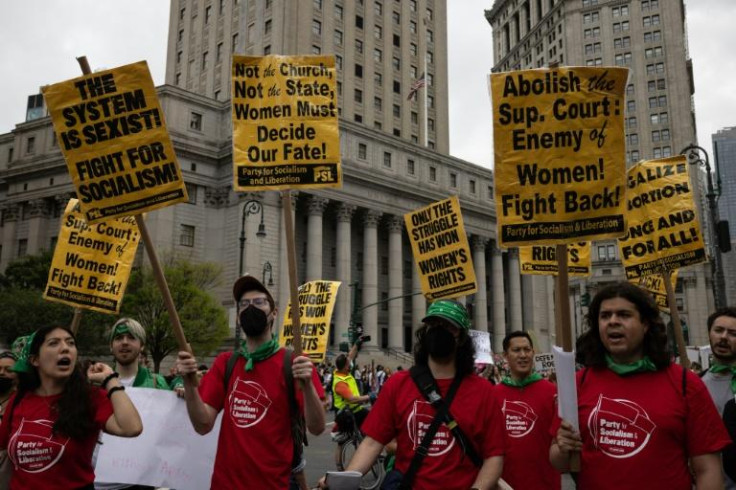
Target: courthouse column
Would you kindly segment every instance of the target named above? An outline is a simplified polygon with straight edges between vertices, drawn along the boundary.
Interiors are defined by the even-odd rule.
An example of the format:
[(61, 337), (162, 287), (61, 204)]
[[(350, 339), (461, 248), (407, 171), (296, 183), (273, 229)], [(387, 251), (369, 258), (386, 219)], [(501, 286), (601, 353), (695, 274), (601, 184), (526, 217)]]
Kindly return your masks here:
[(367, 210), (364, 216), (363, 270), (362, 289), (362, 304), (365, 309), (362, 312), (362, 321), (365, 335), (372, 336), (369, 345), (377, 346), (379, 341), (377, 325), (378, 321), (378, 311), (379, 305), (375, 304), (378, 300), (378, 273), (377, 246), (378, 242), (377, 233), (377, 226), (382, 213), (374, 210)]
[(388, 297), (393, 299), (388, 304), (389, 317), (388, 336), (388, 346), (404, 350), (403, 336), (403, 310), (404, 298), (400, 298), (403, 294), (403, 277), (402, 268), (403, 264), (402, 251), (402, 234), (404, 227), (404, 221), (402, 216), (392, 216), (388, 222), (389, 236), (389, 288)]
[(323, 241), (323, 214), (329, 200), (318, 196), (312, 196), (309, 201), (308, 229), (307, 234), (307, 265), (306, 277), (307, 281), (318, 280), (323, 279), (322, 275)]
[(350, 287), (351, 279), (351, 221), (356, 207), (342, 202), (338, 207), (337, 212), (337, 236), (336, 253), (337, 257), (336, 270), (337, 280), (342, 283), (339, 289), (337, 299), (335, 316), (336, 322), (336, 330), (334, 338), (336, 344), (348, 340), (347, 334), (350, 321), (351, 309), (351, 294), (352, 288)]
[(518, 249), (509, 249), (508, 253), (509, 273), (510, 307), (510, 331), (523, 330), (522, 317), (522, 304), (521, 285)]
[(421, 326), (421, 322), (425, 315), (427, 306), (425, 298), (422, 293), (421, 282), (419, 271), (414, 260), (412, 260), (412, 300), (412, 335), (414, 335), (417, 329)]
[(502, 342), (506, 334), (505, 313), (505, 307), (503, 263), (502, 250), (494, 246), (492, 249), (492, 290), (493, 304), (493, 349), (494, 353), (500, 353), (503, 351), (502, 346)]
[(17, 241), (16, 237), (17, 223), (20, 216), (21, 208), (17, 202), (12, 204), (7, 204), (3, 209), (2, 220), (3, 218), (3, 231), (2, 250), (0, 256), (0, 269), (4, 272), (9, 262), (16, 258), (17, 252)]
[(478, 235), (474, 235), (471, 240), (471, 244), (473, 252), (473, 261), (475, 270), (476, 280), (478, 287), (475, 296), (474, 316), (473, 321), (474, 329), (482, 331), (488, 331), (487, 299), (485, 250), (489, 240)]
[(28, 255), (34, 255), (44, 249), (48, 249), (47, 237), (48, 229), (48, 219), (50, 215), (49, 202), (45, 199), (34, 199), (29, 202), (29, 222), (28, 245)]

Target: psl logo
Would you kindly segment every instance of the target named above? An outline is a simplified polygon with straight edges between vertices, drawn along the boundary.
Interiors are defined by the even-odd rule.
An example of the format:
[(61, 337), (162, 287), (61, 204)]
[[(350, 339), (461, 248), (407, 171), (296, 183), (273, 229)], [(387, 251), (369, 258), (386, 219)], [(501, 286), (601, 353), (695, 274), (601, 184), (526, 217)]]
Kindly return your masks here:
[(235, 383), (234, 388), (230, 396), (230, 414), (235, 425), (241, 428), (246, 428), (258, 424), (265, 416), (272, 402), (268, 396), (264, 388), (259, 384), (255, 382), (242, 380), (238, 378)]
[(315, 183), (323, 182), (328, 183), (333, 181), (332, 174), (330, 170), (330, 167), (326, 166), (318, 166), (314, 168), (314, 179)]

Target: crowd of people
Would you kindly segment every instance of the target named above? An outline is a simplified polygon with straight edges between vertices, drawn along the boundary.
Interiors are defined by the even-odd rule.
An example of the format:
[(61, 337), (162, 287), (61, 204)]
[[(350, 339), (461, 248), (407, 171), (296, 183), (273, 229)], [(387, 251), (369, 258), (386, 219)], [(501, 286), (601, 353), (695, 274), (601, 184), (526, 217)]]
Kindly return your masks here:
[[(502, 481), (515, 489), (560, 489), (562, 473), (571, 471), (571, 461), (581, 460), (574, 478), (581, 489), (736, 489), (736, 308), (723, 308), (709, 317), (707, 326), (714, 361), (700, 376), (677, 365), (668, 349), (665, 326), (655, 302), (647, 292), (624, 281), (601, 288), (590, 303), (587, 329), (577, 342), (577, 420), (563, 420), (558, 416), (556, 383), (534, 369), (535, 346), (528, 332), (511, 332), (503, 339), (503, 352), (493, 365), (477, 367), (467, 308), (452, 299), (432, 302), (416, 334), (413, 367), (406, 369), (355, 364), (361, 339), (348, 351), (316, 367), (306, 356), (297, 356), (277, 344), (274, 322), (278, 311), (270, 291), (257, 279), (246, 274), (235, 282), (232, 295), (238, 307), (237, 323), (246, 337), (238, 350), (219, 354), (209, 370), (189, 351), (180, 351), (169, 379), (151, 372), (140, 360), (146, 344), (146, 330), (134, 319), (122, 318), (111, 327), (109, 339), (114, 365), (80, 362), (73, 332), (64, 327), (48, 326), (15, 341), (12, 352), (0, 352), (0, 488), (21, 489), (49, 488), (80, 489), (153, 488), (112, 482), (95, 482), (95, 450), (101, 431), (120, 437), (136, 437), (144, 428), (139, 413), (124, 389), (131, 387), (176, 391), (183, 400), (192, 428), (201, 435), (212, 431), (219, 413), (223, 413), (210, 488), (307, 489), (303, 444), (307, 433), (318, 435), (325, 431), (327, 407), (335, 410), (335, 441), (353, 420), (365, 437), (344, 470), (365, 473), (388, 447), (394, 462), (382, 489), (493, 489)], [(329, 488), (329, 479), (321, 479), (319, 486)]]

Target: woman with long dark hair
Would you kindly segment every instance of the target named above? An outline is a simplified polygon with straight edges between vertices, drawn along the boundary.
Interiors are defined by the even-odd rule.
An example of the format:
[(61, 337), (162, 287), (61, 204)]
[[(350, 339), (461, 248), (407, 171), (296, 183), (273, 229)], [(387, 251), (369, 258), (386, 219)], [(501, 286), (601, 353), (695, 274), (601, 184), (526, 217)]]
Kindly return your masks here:
[(74, 335), (65, 327), (51, 327), (40, 328), (27, 342), (13, 369), (19, 374), (18, 391), (10, 401), (0, 428), (0, 449), (6, 449), (13, 466), (10, 489), (92, 489), (94, 480), (92, 454), (101, 430), (121, 437), (135, 437), (142, 432), (142, 424), (139, 415), (110, 367), (102, 363), (91, 364), (86, 374), (78, 363), (78, 354)]
[(550, 461), (561, 471), (567, 471), (570, 451), (581, 451), (581, 469), (578, 480), (578, 489), (598, 489), (643, 488), (677, 490), (691, 490), (693, 483), (698, 490), (723, 488), (719, 451), (731, 442), (703, 382), (692, 372), (670, 362), (664, 325), (655, 302), (648, 292), (626, 281), (603, 287), (591, 302), (587, 319), (588, 328), (578, 341), (578, 358), (585, 366), (577, 375), (579, 433), (566, 421), (562, 421), (550, 449)]

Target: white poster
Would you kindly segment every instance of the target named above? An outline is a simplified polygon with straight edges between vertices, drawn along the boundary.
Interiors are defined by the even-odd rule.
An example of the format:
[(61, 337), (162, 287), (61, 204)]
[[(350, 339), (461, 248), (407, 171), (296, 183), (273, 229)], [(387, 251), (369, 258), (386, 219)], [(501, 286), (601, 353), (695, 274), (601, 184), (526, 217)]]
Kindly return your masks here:
[(205, 436), (198, 435), (194, 430), (187, 414), (185, 402), (172, 392), (147, 388), (125, 388), (141, 416), (144, 430), (137, 438), (124, 438), (103, 434), (101, 438), (102, 444), (98, 453), (96, 467), (96, 482), (135, 484), (174, 488), (178, 490), (199, 490), (210, 487), (221, 417), (219, 416), (212, 431)]
[(541, 353), (534, 356), (535, 371), (539, 373), (548, 372), (555, 372), (553, 354), (549, 353)]
[(475, 362), (479, 364), (493, 364), (493, 360), (490, 341), (490, 336), (489, 332), (473, 330), (469, 330), (469, 333), (475, 348)]
[(563, 351), (559, 346), (553, 346), (553, 353), (555, 369), (557, 376), (558, 398), (558, 415), (573, 426), (574, 430), (579, 433), (578, 406), (575, 367), (574, 352), (569, 352)]

